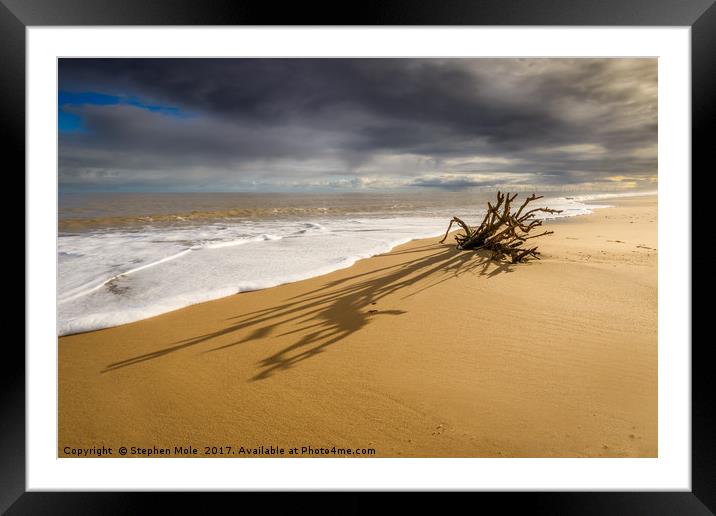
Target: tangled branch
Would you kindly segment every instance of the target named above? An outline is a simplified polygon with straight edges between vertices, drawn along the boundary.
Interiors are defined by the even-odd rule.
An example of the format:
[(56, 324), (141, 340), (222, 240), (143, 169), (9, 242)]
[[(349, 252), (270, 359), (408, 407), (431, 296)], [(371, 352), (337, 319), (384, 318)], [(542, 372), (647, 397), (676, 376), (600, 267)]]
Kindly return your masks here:
[(529, 234), (533, 229), (542, 226), (542, 220), (534, 218), (538, 212), (553, 214), (563, 211), (547, 208), (538, 208), (526, 209), (528, 204), (543, 197), (533, 194), (525, 200), (516, 212), (512, 213), (512, 203), (518, 194), (502, 193), (498, 191), (496, 204), (488, 203), (488, 210), (481, 224), (476, 227), (471, 227), (458, 217), (453, 217), (441, 242), (445, 242), (454, 222), (463, 230), (455, 236), (458, 249), (478, 250), (483, 249), (492, 251), (491, 259), (499, 260), (508, 256), (513, 263), (523, 262), (532, 257), (539, 260), (539, 253), (536, 246), (524, 245), (527, 240), (554, 233), (551, 231), (545, 231), (535, 234)]

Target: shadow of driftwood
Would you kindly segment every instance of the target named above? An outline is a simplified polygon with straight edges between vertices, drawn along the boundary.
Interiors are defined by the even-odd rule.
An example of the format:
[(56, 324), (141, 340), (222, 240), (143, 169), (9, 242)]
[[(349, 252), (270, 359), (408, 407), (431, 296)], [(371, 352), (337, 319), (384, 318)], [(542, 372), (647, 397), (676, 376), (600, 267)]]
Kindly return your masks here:
[(397, 309), (385, 310), (377, 306), (381, 299), (417, 283), (429, 280), (428, 284), (402, 298), (416, 295), (453, 277), (469, 272), (490, 278), (498, 274), (512, 271), (511, 264), (491, 262), (487, 254), (459, 251), (450, 245), (431, 244), (407, 250), (388, 253), (386, 255), (420, 255), (413, 259), (404, 260), (399, 263), (337, 279), (323, 284), (320, 288), (289, 299), (283, 304), (238, 315), (230, 319), (231, 323), (220, 330), (180, 341), (169, 347), (110, 364), (101, 372), (106, 372), (162, 357), (168, 354), (230, 334), (250, 330), (249, 335), (205, 352), (215, 352), (228, 349), (240, 344), (273, 336), (296, 336), (298, 340), (258, 362), (259, 371), (250, 380), (266, 379), (276, 372), (289, 368), (322, 352), (368, 324), (372, 317), (398, 316), (406, 312)]

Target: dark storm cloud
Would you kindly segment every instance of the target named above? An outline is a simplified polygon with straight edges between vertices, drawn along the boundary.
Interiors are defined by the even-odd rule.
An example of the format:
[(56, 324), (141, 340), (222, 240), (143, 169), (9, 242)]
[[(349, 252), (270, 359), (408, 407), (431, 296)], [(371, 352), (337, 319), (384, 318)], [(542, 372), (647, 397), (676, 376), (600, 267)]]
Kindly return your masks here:
[(79, 130), (60, 131), (60, 180), (64, 186), (142, 184), (175, 188), (240, 188), (247, 182), (266, 184), (335, 184), (338, 176), (355, 176), (336, 184), (354, 186), (441, 185), (440, 177), (450, 176), (450, 187), (489, 184), (482, 176), (490, 173), (503, 181), (531, 177), (531, 182), (572, 183), (577, 176), (585, 184), (625, 177), (648, 180), (656, 177), (656, 60), (536, 59), (525, 60), (485, 59), (64, 59), (60, 61), (59, 90), (75, 94), (93, 92), (121, 99), (112, 105), (78, 104), (61, 106), (65, 116), (81, 121)]

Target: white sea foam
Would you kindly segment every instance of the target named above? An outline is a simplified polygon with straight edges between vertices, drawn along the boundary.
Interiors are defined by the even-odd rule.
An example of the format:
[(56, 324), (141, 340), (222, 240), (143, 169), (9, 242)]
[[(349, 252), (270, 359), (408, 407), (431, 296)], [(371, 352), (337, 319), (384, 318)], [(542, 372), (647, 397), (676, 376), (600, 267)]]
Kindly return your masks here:
[[(350, 266), (358, 260), (388, 251), (395, 246), (414, 239), (442, 235), (453, 213), (474, 221), (480, 217), (481, 211), (461, 208), (386, 215), (314, 218), (310, 220), (226, 220), (219, 223), (177, 226), (148, 226), (141, 228), (114, 228), (60, 235), (58, 242), (58, 333), (62, 335), (98, 329), (136, 321), (190, 305), (246, 291), (261, 289), (316, 276)], [(578, 198), (556, 197), (544, 199), (542, 204), (565, 211), (549, 218), (587, 214), (600, 205), (587, 202), (608, 197), (584, 196)]]
[(644, 196), (653, 196), (658, 195), (657, 189), (650, 191), (626, 192), (597, 193), (593, 193), (580, 195), (573, 197), (573, 199), (581, 202), (586, 201), (601, 200), (617, 198), (635, 197)]

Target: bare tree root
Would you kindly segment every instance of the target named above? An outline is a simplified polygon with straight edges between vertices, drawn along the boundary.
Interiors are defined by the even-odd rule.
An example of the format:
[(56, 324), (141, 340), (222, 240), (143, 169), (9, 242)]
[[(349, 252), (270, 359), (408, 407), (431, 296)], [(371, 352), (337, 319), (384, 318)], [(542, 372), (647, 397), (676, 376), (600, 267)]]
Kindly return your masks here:
[(553, 231), (545, 231), (535, 234), (529, 234), (532, 230), (542, 225), (543, 220), (534, 218), (537, 213), (557, 214), (563, 211), (547, 208), (534, 208), (526, 210), (528, 204), (543, 197), (533, 194), (525, 200), (516, 212), (512, 212), (512, 203), (518, 194), (502, 193), (498, 191), (496, 204), (488, 203), (488, 209), (482, 222), (478, 227), (471, 227), (458, 217), (453, 217), (441, 242), (446, 240), (454, 223), (463, 230), (455, 236), (458, 250), (488, 250), (492, 252), (491, 259), (500, 260), (508, 256), (513, 263), (523, 262), (532, 258), (539, 259), (539, 253), (536, 246), (525, 245), (525, 241), (553, 233)]

